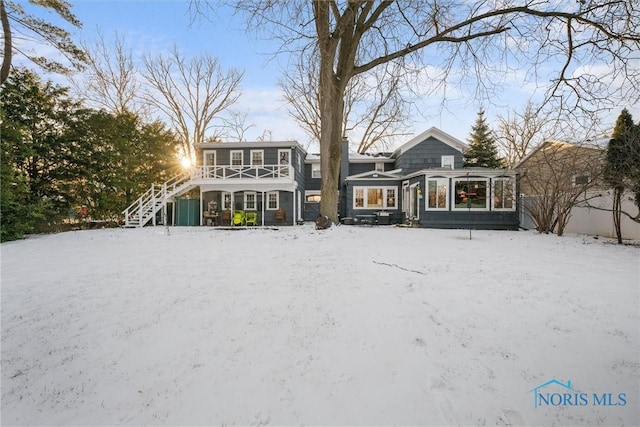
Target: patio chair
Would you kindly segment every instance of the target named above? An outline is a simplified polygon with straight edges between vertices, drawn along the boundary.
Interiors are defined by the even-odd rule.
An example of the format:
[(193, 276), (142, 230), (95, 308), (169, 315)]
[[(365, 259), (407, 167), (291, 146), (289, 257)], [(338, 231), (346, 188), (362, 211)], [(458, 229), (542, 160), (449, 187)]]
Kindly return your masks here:
[(245, 223), (248, 227), (250, 225), (257, 226), (258, 224), (258, 214), (255, 212), (247, 212), (245, 216)]
[(244, 226), (245, 224), (245, 212), (241, 210), (236, 210), (235, 212), (234, 210), (233, 221), (233, 225), (236, 226)]
[(228, 210), (223, 210), (221, 214), (221, 225), (231, 225), (232, 216), (231, 215), (231, 211), (227, 209)]
[(276, 211), (275, 216), (276, 223), (281, 222), (286, 222), (286, 211), (283, 209), (281, 208)]

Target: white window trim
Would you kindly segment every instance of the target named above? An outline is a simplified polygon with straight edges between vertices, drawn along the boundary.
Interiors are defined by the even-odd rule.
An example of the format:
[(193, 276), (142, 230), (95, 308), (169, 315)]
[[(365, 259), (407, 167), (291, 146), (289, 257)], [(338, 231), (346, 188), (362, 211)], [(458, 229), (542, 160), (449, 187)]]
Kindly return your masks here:
[[(266, 210), (278, 210), (279, 208), (279, 192), (277, 191), (271, 191), (266, 193)], [(269, 207), (269, 198), (271, 194), (275, 194), (276, 200), (276, 207), (274, 208)]]
[[(371, 210), (398, 209), (398, 186), (353, 186), (353, 195), (352, 206), (354, 210)], [(383, 196), (382, 194), (383, 201), (383, 207), (377, 206), (368, 207), (368, 189), (383, 189)], [(363, 207), (356, 207), (356, 189), (363, 189)], [(395, 202), (394, 206), (388, 206), (387, 203), (388, 195), (387, 190), (393, 189), (395, 193)]]
[[(257, 193), (255, 192), (244, 192), (243, 199), (244, 197), (244, 210), (249, 211), (253, 211), (257, 210)], [(255, 205), (251, 208), (247, 208), (247, 203), (248, 195), (253, 195), (253, 205)]]
[[(232, 194), (229, 192), (222, 192), (221, 199), (222, 197), (222, 209), (225, 210), (231, 210), (233, 201), (232, 198)], [(229, 204), (228, 206), (225, 206), (225, 196), (228, 195), (229, 195), (229, 200), (228, 198)]]
[(378, 172), (384, 172), (384, 162), (375, 162), (375, 171)]
[[(472, 177), (468, 179), (465, 176), (460, 178), (453, 178), (451, 185), (451, 204), (452, 210), (457, 211), (468, 211), (469, 209), (474, 212), (479, 212), (490, 211), (490, 207), (492, 206), (491, 200), (492, 201), (491, 195), (493, 190), (489, 178), (484, 178)], [(465, 183), (468, 181), (483, 181), (486, 183), (485, 208), (470, 208), (465, 205), (464, 207), (457, 207), (455, 203), (456, 192), (456, 183), (460, 182)]]
[[(516, 197), (516, 187), (515, 178), (495, 178), (492, 180), (491, 195), (491, 209), (494, 211), (515, 211), (517, 202)], [(511, 181), (512, 193), (512, 208), (495, 208), (493, 202), (495, 195), (496, 197), (495, 190), (495, 183), (498, 181), (504, 181), (508, 182)]]
[[(311, 166), (311, 177), (315, 179), (315, 178), (320, 179), (321, 177), (321, 167), (320, 163), (312, 163)], [(314, 172), (317, 172), (317, 174), (314, 174)]]
[(319, 190), (306, 190), (304, 193), (304, 199), (305, 203), (320, 203), (318, 202), (307, 202), (307, 197), (310, 196), (321, 196), (321, 191)]
[[(264, 150), (250, 150), (250, 165), (253, 166), (264, 166)], [(255, 164), (254, 161), (254, 153), (260, 153), (261, 164)]]
[(441, 166), (442, 168), (446, 168), (448, 166), (445, 166), (445, 160), (450, 160), (450, 162), (446, 162), (451, 164), (450, 170), (451, 169), (455, 169), (455, 156), (451, 155), (442, 155), (441, 158)]
[[(278, 152), (278, 165), (291, 165), (291, 150), (289, 149), (279, 149)], [(281, 163), (281, 154), (283, 153), (287, 153), (287, 159), (288, 159), (287, 163)]]
[[(232, 167), (240, 167), (244, 166), (244, 151), (242, 150), (230, 150), (230, 159), (229, 159), (231, 168)], [(240, 153), (240, 160), (241, 164), (239, 165), (234, 165), (233, 162), (233, 157), (234, 153)]]
[[(217, 155), (216, 150), (204, 150), (203, 155), (203, 160), (204, 166), (213, 166), (213, 167), (217, 166)], [(207, 158), (208, 154), (213, 154), (214, 160), (214, 164), (212, 165), (207, 164)]]
[[(431, 178), (427, 177), (425, 180), (425, 189), (424, 193), (425, 205), (425, 211), (448, 211), (450, 208), (450, 194), (449, 187), (450, 183), (448, 178)], [(436, 196), (438, 193), (438, 188), (441, 183), (445, 184), (447, 188), (446, 193), (446, 203), (444, 208), (434, 207), (429, 207), (429, 181), (436, 181)], [(436, 205), (438, 204), (436, 199)]]

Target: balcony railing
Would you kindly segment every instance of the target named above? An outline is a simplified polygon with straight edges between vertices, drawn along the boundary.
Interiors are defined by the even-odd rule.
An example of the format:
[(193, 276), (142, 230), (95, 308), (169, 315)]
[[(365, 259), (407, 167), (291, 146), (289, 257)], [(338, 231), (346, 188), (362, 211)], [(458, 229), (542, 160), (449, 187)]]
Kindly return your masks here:
[(244, 179), (274, 179), (291, 180), (293, 176), (293, 168), (289, 165), (236, 166), (225, 165), (221, 166), (203, 166), (195, 167), (192, 171), (192, 179), (214, 179), (221, 180)]

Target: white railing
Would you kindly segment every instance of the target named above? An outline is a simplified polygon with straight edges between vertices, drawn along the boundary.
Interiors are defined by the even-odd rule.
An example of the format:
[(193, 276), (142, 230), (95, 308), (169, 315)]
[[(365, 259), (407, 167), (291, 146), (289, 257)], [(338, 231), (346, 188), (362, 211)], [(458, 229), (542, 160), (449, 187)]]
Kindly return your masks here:
[(126, 226), (132, 226), (143, 227), (151, 218), (155, 226), (155, 220), (156, 214), (166, 203), (167, 199), (178, 193), (183, 191), (191, 185), (192, 176), (181, 174), (172, 178), (161, 185), (151, 185), (150, 189), (148, 190), (134, 202), (122, 212), (124, 216)]
[(225, 165), (223, 166), (202, 166), (193, 168), (192, 173), (193, 178), (198, 179), (219, 179), (223, 180), (232, 179), (278, 179), (289, 180), (293, 179), (293, 168), (289, 165), (272, 165), (250, 166), (235, 166)]

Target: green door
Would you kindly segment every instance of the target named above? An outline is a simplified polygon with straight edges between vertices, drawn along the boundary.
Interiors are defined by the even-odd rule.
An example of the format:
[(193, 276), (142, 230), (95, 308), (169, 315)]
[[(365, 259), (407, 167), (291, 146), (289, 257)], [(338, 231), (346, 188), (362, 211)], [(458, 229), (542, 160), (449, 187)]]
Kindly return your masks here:
[(176, 203), (176, 225), (181, 226), (195, 226), (200, 225), (199, 216), (200, 218), (199, 199), (189, 198), (177, 198)]

